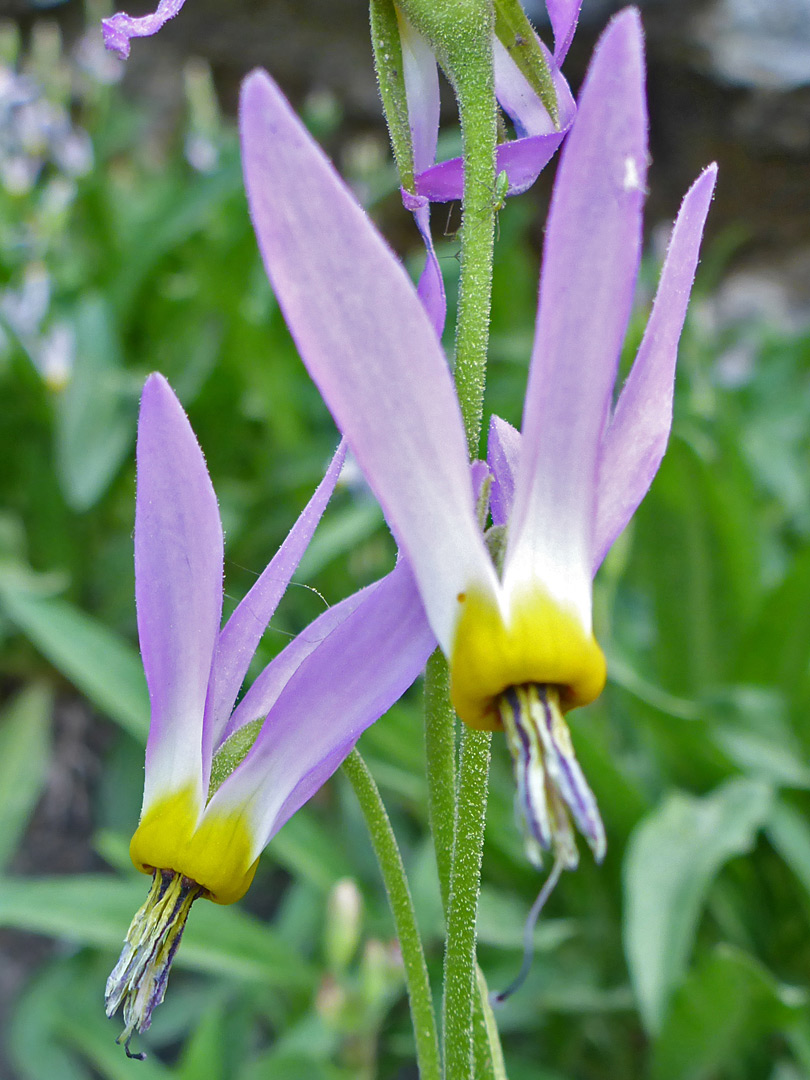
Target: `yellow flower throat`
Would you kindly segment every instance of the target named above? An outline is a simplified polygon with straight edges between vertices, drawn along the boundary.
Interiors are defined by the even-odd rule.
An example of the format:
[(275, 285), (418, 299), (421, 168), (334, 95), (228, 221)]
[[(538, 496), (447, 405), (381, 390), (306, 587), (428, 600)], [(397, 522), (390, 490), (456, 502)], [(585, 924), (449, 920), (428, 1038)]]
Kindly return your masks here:
[(461, 612), (457, 625), (451, 659), (451, 697), (457, 713), (468, 726), (483, 730), (499, 730), (502, 725), (497, 703), (500, 695), (511, 687), (532, 684), (554, 686), (559, 689), (560, 703), (564, 711), (596, 700), (604, 687), (606, 675), (604, 656), (592, 633), (586, 632), (575, 615), (565, 610), (538, 589), (523, 597), (513, 610), (509, 625), (505, 624), (496, 603), (472, 590), (458, 595)]

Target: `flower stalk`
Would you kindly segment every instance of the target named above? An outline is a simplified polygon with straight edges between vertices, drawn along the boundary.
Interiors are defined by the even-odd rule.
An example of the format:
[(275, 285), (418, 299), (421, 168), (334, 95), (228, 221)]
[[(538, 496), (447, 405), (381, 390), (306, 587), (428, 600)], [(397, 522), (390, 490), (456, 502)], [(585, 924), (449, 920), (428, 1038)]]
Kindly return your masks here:
[[(497, 134), (497, 110), (494, 85), (491, 26), (451, 71), (459, 105), (464, 155), (464, 193), (461, 238), (461, 268), (456, 335), (455, 381), (471, 458), (476, 458), (481, 429), (489, 331), (495, 227), (495, 161)], [(443, 1029), (445, 1076), (463, 1080), (474, 1075), (473, 1021), (476, 992), (476, 926), (487, 795), (491, 735), (487, 732), (477, 732), (464, 727), (461, 736), (450, 881), (446, 899), (447, 931), (443, 1009)], [(448, 681), (444, 680), (445, 707), (452, 716)], [(486, 1055), (479, 1043), (479, 1057)]]
[(412, 1021), (414, 1029), (420, 1080), (441, 1080), (442, 1073), (436, 1024), (426, 963), (412, 899), (403, 863), (389, 819), (375, 782), (362, 757), (356, 749), (343, 762), (343, 771), (351, 784), (362, 810), (383, 878), (402, 954)]

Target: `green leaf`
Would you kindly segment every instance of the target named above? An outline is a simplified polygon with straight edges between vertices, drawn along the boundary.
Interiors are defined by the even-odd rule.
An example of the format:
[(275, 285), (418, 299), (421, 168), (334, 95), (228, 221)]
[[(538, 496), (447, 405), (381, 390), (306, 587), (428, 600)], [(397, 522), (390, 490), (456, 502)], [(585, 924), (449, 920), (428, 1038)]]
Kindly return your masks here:
[(702, 799), (679, 793), (672, 794), (639, 825), (630, 839), (624, 864), (625, 915), (623, 932), (625, 953), (640, 1013), (646, 1028), (653, 1033), (660, 1029), (672, 991), (683, 978), (700, 914), (709, 885), (721, 866), (732, 856), (748, 852), (771, 810), (772, 791), (766, 783), (735, 777)]
[(773, 807), (766, 828), (768, 839), (802, 884), (810, 897), (810, 827), (805, 816), (783, 799), (779, 799)]
[(14, 853), (45, 782), (50, 761), (50, 724), (53, 706), (52, 695), (43, 687), (34, 685), (19, 694), (6, 709), (0, 719), (0, 870), (4, 867)]
[[(129, 880), (102, 875), (83, 875), (72, 877), (29, 879), (5, 878), (0, 887), (0, 926), (30, 931), (82, 944), (119, 951), (132, 917), (145, 899), (149, 881), (142, 874)], [(177, 966), (239, 980), (286, 988), (311, 988), (314, 975), (296, 950), (292, 949), (267, 925), (233, 907), (224, 907), (208, 902), (198, 902), (193, 909), (176, 962)]]
[(740, 666), (749, 682), (775, 682), (790, 691), (807, 671), (807, 655), (810, 638), (810, 550), (805, 550), (795, 558), (785, 579), (765, 599), (758, 618), (752, 627), (743, 644)]
[(81, 513), (95, 505), (106, 490), (132, 445), (135, 432), (135, 401), (124, 378), (121, 349), (112, 311), (105, 299), (98, 295), (83, 298), (75, 316), (76, 359), (69, 383), (58, 399), (55, 436), (57, 473), (67, 502), (72, 509)]
[(318, 821), (310, 808), (304, 807), (289, 820), (271, 842), (270, 853), (273, 859), (280, 863), (295, 876), (311, 883), (324, 892), (341, 878), (354, 876), (353, 867), (347, 860), (340, 846)]
[(296, 573), (296, 580), (306, 582), (310, 580), (332, 561), (354, 550), (378, 530), (384, 521), (380, 508), (375, 502), (363, 500), (349, 505), (331, 513), (330, 517), (321, 524), (312, 541), (306, 550)]
[(181, 1064), (177, 1071), (177, 1080), (222, 1080), (226, 1080), (225, 1063), (228, 1055), (224, 1037), (224, 1011), (222, 1006), (215, 1006), (202, 1016), (185, 1045)]
[[(501, 892), (485, 885), (481, 890), (478, 909), (477, 934), (479, 944), (494, 946), (503, 949), (524, 950), (524, 927), (529, 907), (510, 894)], [(534, 949), (539, 952), (550, 952), (576, 936), (579, 924), (573, 919), (540, 919), (534, 931)]]
[(655, 1045), (652, 1062), (652, 1080), (702, 1080), (726, 1074), (725, 1070), (746, 1059), (747, 1051), (766, 1035), (790, 1025), (805, 1004), (806, 994), (793, 988), (780, 986), (769, 972), (755, 959), (742, 951), (727, 945), (720, 945), (692, 972), (675, 996), (660, 1036)]
[(16, 1072), (24, 1080), (90, 1080), (89, 1069), (78, 1063), (54, 1037), (54, 1029), (63, 1013), (65, 1002), (77, 993), (71, 964), (55, 962), (40, 970), (27, 985), (17, 1003), (8, 1026), (8, 1053)]
[(0, 603), (7, 614), (51, 663), (99, 708), (139, 741), (145, 743), (149, 718), (149, 702), (142, 666), (135, 649), (101, 623), (62, 599), (39, 596), (22, 588), (16, 588), (0, 580)]
[(283, 1051), (271, 1051), (252, 1062), (239, 1074), (239, 1080), (356, 1080), (357, 1075), (355, 1071), (349, 1072), (328, 1063), (310, 1058), (298, 1053), (291, 1053)]

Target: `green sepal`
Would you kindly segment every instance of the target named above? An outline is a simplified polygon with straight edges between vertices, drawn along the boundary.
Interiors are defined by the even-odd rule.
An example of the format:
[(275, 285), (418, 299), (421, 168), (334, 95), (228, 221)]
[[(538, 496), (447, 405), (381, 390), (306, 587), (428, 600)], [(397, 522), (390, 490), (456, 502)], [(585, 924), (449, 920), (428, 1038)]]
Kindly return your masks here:
[(521, 6), (520, 0), (494, 0), (495, 18), (495, 33), (549, 113), (555, 128), (559, 130), (559, 109), (551, 69), (539, 44), (534, 30)]
[(207, 800), (208, 802), (220, 786), (233, 772), (244, 759), (252, 747), (264, 723), (264, 718), (258, 718), (245, 724), (234, 732), (220, 747), (213, 756)]
[(411, 193), (415, 191), (413, 148), (403, 67), (403, 62), (398, 13), (393, 0), (370, 0), (370, 23), (375, 67), (382, 104), (402, 187)]

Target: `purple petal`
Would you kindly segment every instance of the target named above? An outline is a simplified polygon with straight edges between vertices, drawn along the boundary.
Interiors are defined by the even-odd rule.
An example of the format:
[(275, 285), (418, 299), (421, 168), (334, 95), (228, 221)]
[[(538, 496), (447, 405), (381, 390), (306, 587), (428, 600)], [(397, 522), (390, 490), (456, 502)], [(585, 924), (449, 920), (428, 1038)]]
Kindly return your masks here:
[(427, 622), (412, 573), (404, 560), (385, 578), (361, 592), (362, 600), (302, 663), (278, 698), (248, 757), (217, 791), (208, 807), (213, 812), (247, 805), (256, 839), (255, 854), (259, 852), (283, 823), (342, 760), (361, 733), (400, 697), (422, 670), (436, 643)]
[(426, 262), (417, 287), (417, 293), (439, 340), (443, 333), (446, 320), (446, 297), (443, 279), (430, 228), (430, 200), (421, 196), (412, 195), (403, 188), (401, 192), (404, 207), (412, 212), (426, 248)]
[(463, 160), (460, 156), (430, 167), (422, 172), (415, 176), (415, 185), (417, 194), (425, 197), (432, 202), (447, 202), (461, 199), (463, 192)]
[(490, 421), (487, 458), (493, 478), (491, 493), (491, 509), (493, 524), (497, 526), (506, 525), (510, 515), (514, 496), (514, 485), (518, 467), (521, 437), (519, 432), (510, 424), (494, 414)]
[[(496, 173), (505, 171), (509, 179), (509, 195), (521, 194), (531, 186), (558, 148), (574, 119), (576, 107), (565, 79), (551, 62), (560, 115), (560, 130), (556, 130), (543, 105), (500, 43), (496, 42), (495, 55), (496, 88), (499, 100), (514, 121), (520, 137), (500, 144), (496, 151)], [(418, 173), (415, 180), (417, 194), (435, 202), (459, 201), (463, 195), (463, 159), (456, 158), (430, 167)]]
[(593, 569), (594, 574), (612, 544), (626, 526), (648, 489), (660, 465), (670, 433), (677, 349), (697, 265), (702, 232), (716, 182), (717, 166), (712, 164), (700, 176), (686, 195), (675, 223), (654, 304), (640, 348), (604, 438), (601, 458)]
[(402, 51), (403, 70), (413, 151), (414, 171), (420, 172), (434, 163), (440, 120), (440, 98), (438, 70), (435, 54), (428, 40), (413, 28), (401, 12), (397, 10)]
[(216, 650), (212, 682), (213, 690), (209, 704), (210, 726), (207, 719), (204, 753), (204, 759), (220, 741), (251, 660), (273, 614), (303, 556), (335, 487), (345, 458), (346, 446), (341, 442), (323, 479), (275, 556), (234, 611), (219, 636)]
[(405, 272), (266, 73), (255, 72), (244, 83), (240, 113), (245, 181), (254, 225), (267, 272), (303, 360), (350, 445), (419, 581), (437, 637), (449, 649), (458, 608), (455, 596), (476, 581), (494, 587), (494, 574), (475, 521), (464, 431), (451, 377), (436, 335)]
[(222, 736), (223, 741), (245, 724), (268, 715), (280, 694), (300, 665), (341, 622), (347, 618), (362, 601), (364, 593), (360, 591), (330, 607), (292, 640), (263, 670), (253, 682), (233, 713)]
[(137, 445), (137, 487), (135, 537), (136, 600), (140, 645), (151, 703), (151, 723), (147, 747), (144, 807), (154, 799), (177, 790), (191, 779), (202, 784), (201, 742), (203, 718), (213, 654), (220, 626), (222, 601), (223, 539), (217, 501), (201, 451), (185, 413), (163, 376), (154, 373), (147, 379), (142, 396)]
[(538, 44), (545, 57), (550, 70), (557, 98), (559, 117), (559, 129), (555, 129), (554, 124), (545, 106), (537, 93), (527, 80), (504, 45), (496, 37), (493, 52), (496, 95), (500, 105), (513, 121), (519, 137), (560, 134), (572, 124), (576, 109), (568, 84), (546, 48), (538, 38)]
[(557, 63), (561, 65), (570, 47), (577, 26), (582, 0), (546, 0), (546, 7), (551, 21), (554, 34), (555, 46), (554, 56)]
[(512, 574), (510, 590), (528, 579), (538, 581), (590, 620), (590, 571), (599, 451), (611, 401), (620, 350), (631, 309), (640, 252), (643, 197), (647, 165), (646, 118), (641, 26), (636, 10), (630, 8), (611, 22), (596, 49), (580, 99), (577, 116), (564, 148), (555, 183), (545, 239), (537, 326), (522, 423), (523, 442), (508, 541), (505, 580)]
[(105, 45), (109, 50), (117, 52), (122, 59), (126, 59), (130, 52), (130, 39), (134, 37), (144, 37), (153, 35), (170, 19), (177, 15), (183, 6), (185, 0), (159, 0), (158, 7), (154, 13), (140, 17), (132, 17), (124, 13), (119, 13), (102, 20), (102, 29)]

